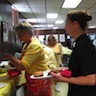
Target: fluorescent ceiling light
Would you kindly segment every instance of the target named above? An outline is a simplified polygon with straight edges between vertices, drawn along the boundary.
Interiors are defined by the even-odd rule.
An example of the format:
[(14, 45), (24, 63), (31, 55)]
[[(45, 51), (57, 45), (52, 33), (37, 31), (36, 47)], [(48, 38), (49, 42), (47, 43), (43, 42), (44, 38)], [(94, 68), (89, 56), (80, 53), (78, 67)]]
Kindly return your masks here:
[(31, 22), (36, 23), (38, 21), (34, 18), (27, 19), (28, 22)]
[(32, 27), (40, 27), (40, 25), (32, 25)]
[(65, 0), (63, 4), (62, 8), (75, 8), (79, 5), (82, 0)]
[(57, 18), (58, 14), (57, 14), (51, 13), (53, 14), (47, 14), (47, 18)]
[(45, 30), (47, 28), (36, 28), (33, 30)]
[(51, 24), (47, 25), (47, 27), (54, 27), (52, 26), (54, 25)]
[(58, 27), (53, 27), (53, 29), (58, 29)]
[(46, 25), (31, 25), (34, 27), (46, 27)]
[(96, 28), (96, 26), (89, 26), (88, 28), (93, 29), (91, 28)]
[(46, 25), (40, 25), (40, 27), (46, 27)]
[(63, 20), (58, 20), (54, 23), (56, 24), (60, 24), (64, 22)]

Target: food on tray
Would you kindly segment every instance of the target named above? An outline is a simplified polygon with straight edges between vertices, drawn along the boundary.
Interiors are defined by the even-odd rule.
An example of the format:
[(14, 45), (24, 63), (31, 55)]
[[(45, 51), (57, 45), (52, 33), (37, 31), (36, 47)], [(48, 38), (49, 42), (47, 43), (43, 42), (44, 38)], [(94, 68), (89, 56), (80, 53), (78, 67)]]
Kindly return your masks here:
[(58, 69), (55, 69), (51, 70), (48, 74), (49, 76), (51, 72), (53, 72), (57, 74), (61, 72), (62, 71)]
[(58, 69), (55, 69), (51, 70), (48, 74), (48, 75), (52, 75), (49, 73), (53, 72), (57, 74), (60, 73), (62, 76), (70, 78), (72, 73), (69, 69), (61, 69), (63, 70)]
[(52, 70), (51, 71), (51, 72), (58, 73), (60, 73), (62, 71), (58, 69), (54, 69)]
[(33, 76), (36, 77), (43, 76), (43, 71), (37, 71), (33, 73)]

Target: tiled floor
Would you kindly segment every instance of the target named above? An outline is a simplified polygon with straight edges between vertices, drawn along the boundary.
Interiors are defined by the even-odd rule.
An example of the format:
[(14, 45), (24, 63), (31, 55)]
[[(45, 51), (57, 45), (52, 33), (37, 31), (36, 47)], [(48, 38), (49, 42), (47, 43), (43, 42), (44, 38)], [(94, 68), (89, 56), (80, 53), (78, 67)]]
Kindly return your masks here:
[(52, 96), (67, 96), (68, 88), (68, 84), (63, 82), (58, 82), (58, 85), (60, 89), (60, 92), (56, 92), (54, 89), (53, 94)]

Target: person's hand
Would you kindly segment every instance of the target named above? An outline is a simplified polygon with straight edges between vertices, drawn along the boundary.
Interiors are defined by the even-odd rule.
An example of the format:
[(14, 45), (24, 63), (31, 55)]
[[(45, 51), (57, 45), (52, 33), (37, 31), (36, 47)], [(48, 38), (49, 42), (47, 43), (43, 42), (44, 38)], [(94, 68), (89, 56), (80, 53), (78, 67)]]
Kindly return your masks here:
[(49, 73), (52, 75), (54, 80), (57, 81), (62, 81), (64, 77), (59, 73), (57, 74), (53, 72)]
[(5, 59), (5, 61), (10, 57), (8, 53), (5, 54), (5, 55), (0, 58), (0, 61), (4, 61)]
[(7, 54), (2, 58), (10, 60), (12, 57), (12, 55), (11, 54)]

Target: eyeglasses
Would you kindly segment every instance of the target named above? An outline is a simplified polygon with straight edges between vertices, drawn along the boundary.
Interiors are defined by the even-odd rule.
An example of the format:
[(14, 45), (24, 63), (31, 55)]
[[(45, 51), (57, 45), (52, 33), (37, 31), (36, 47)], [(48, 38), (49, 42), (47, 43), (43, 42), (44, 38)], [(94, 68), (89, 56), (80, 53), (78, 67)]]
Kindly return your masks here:
[(19, 39), (22, 35), (23, 34), (17, 34), (17, 36)]

